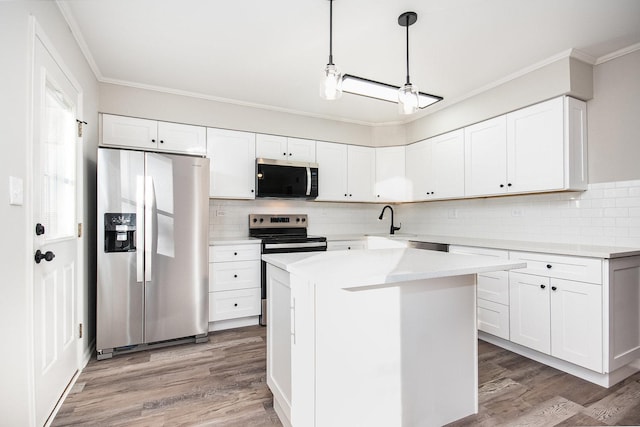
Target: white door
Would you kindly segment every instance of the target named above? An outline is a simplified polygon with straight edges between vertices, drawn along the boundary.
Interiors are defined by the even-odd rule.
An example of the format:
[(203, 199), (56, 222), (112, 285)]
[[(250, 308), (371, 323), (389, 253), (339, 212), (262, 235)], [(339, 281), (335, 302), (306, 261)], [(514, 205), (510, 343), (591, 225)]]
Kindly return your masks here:
[(349, 201), (370, 202), (375, 201), (374, 193), (375, 173), (375, 149), (370, 147), (354, 146), (349, 145), (348, 148), (347, 178)]
[(317, 200), (328, 201), (345, 201), (348, 199), (347, 188), (347, 146), (342, 144), (318, 141), (316, 147), (317, 162), (319, 166), (318, 185), (319, 194)]
[(547, 277), (509, 272), (510, 298), (510, 340), (514, 342), (550, 355), (550, 313), (549, 290), (549, 278)]
[(527, 192), (545, 190), (562, 189), (564, 185), (564, 139), (563, 98), (561, 97), (507, 114), (508, 182), (512, 184), (508, 192)]
[(602, 286), (598, 285), (551, 278), (551, 355), (598, 372), (603, 372), (602, 359), (602, 344), (603, 340), (602, 329)]
[(210, 159), (210, 197), (218, 198), (255, 199), (255, 160), (256, 146), (254, 133), (208, 128), (207, 133), (207, 155)]
[(34, 233), (33, 248), (35, 253), (33, 268), (34, 383), (35, 393), (36, 423), (43, 426), (78, 368), (76, 335), (77, 249), (76, 187), (76, 151), (80, 140), (77, 136), (76, 113), (78, 94), (70, 81), (40, 41), (36, 39), (35, 47), (33, 127), (33, 219)]
[(433, 198), (439, 199), (460, 197), (464, 197), (464, 129), (460, 129), (430, 139), (432, 155), (431, 175), (434, 189)]
[(465, 196), (480, 196), (506, 193), (508, 188), (507, 175), (506, 116), (501, 116), (464, 128), (465, 138)]

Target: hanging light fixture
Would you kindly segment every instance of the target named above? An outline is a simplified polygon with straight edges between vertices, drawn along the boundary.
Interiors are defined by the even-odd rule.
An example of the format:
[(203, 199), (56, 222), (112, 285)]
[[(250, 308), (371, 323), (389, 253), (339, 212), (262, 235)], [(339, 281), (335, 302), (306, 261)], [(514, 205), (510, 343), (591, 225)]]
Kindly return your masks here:
[(332, 48), (332, 5), (334, 0), (329, 0), (330, 8), (329, 42), (329, 59), (322, 76), (320, 87), (320, 96), (325, 99), (330, 100), (334, 100), (340, 98), (342, 94), (342, 76), (337, 66), (333, 63)]
[(417, 14), (414, 12), (404, 12), (398, 18), (399, 25), (406, 27), (406, 83), (398, 91), (398, 100), (399, 110), (401, 114), (413, 114), (419, 107), (419, 92), (417, 87), (410, 82), (409, 67), (409, 27), (417, 21)]

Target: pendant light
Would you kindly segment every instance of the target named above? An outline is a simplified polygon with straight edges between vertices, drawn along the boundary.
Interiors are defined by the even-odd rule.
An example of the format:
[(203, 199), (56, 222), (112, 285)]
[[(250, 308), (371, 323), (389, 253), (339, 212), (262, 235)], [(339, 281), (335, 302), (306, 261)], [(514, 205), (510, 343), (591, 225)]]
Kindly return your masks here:
[(406, 83), (398, 91), (398, 99), (399, 113), (407, 115), (412, 114), (420, 108), (419, 99), (419, 92), (417, 87), (410, 82), (409, 69), (409, 27), (417, 21), (417, 14), (414, 12), (404, 12), (398, 18), (398, 22), (400, 26), (406, 27)]
[(332, 5), (334, 0), (329, 0), (330, 8), (329, 43), (329, 60), (324, 70), (321, 81), (320, 88), (320, 96), (325, 99), (330, 100), (334, 100), (340, 98), (342, 94), (342, 76), (337, 66), (333, 63), (332, 48)]

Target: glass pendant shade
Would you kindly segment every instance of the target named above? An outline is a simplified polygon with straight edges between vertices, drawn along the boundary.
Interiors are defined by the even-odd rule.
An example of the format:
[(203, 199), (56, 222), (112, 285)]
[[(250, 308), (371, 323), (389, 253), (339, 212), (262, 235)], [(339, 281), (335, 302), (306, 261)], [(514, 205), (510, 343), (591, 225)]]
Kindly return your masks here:
[(402, 87), (398, 90), (398, 103), (400, 115), (401, 114), (409, 115), (414, 113), (418, 110), (419, 106), (419, 92), (417, 87), (411, 83), (407, 83)]
[(340, 98), (342, 94), (342, 75), (337, 67), (333, 64), (327, 64), (323, 72), (323, 73), (320, 85), (320, 95), (323, 99), (330, 100), (334, 100)]

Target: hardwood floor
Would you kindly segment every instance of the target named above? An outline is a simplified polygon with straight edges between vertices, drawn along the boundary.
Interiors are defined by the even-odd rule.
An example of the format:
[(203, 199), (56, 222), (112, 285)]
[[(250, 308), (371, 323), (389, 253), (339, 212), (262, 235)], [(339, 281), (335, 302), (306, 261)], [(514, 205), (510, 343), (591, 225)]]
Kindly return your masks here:
[[(272, 398), (265, 379), (265, 328), (257, 326), (211, 334), (209, 343), (184, 345), (120, 356), (100, 362), (92, 360), (84, 370), (54, 420), (52, 426), (171, 426), (176, 425), (237, 426), (281, 426), (272, 406)], [(479, 341), (480, 413), (455, 422), (449, 426), (579, 426), (640, 425), (640, 372), (608, 390), (484, 342)]]

